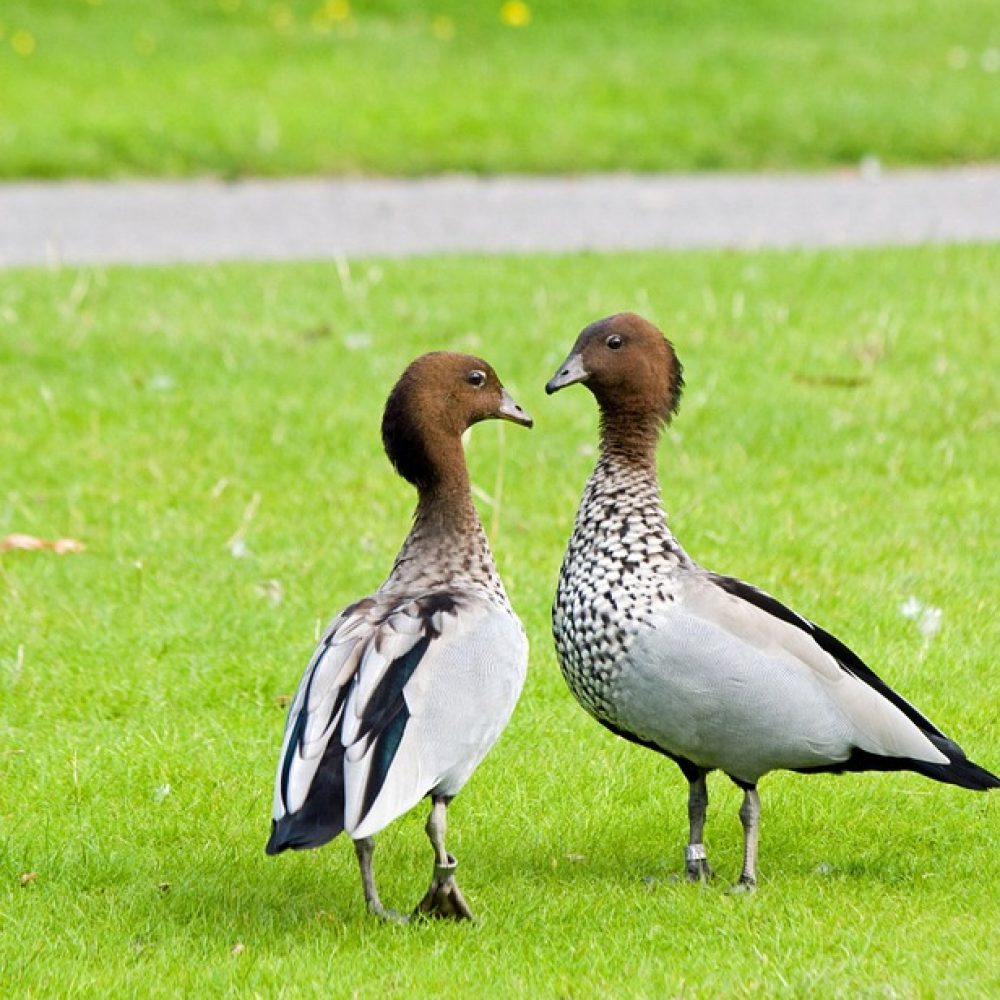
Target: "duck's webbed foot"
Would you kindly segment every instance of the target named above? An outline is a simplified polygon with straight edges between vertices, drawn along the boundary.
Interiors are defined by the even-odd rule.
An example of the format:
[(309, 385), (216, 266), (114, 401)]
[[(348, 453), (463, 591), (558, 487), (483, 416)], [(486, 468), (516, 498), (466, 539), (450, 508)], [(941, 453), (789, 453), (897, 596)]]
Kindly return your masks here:
[(756, 880), (745, 876), (740, 876), (742, 877), (727, 890), (728, 893), (734, 895), (750, 895), (756, 891)]
[(413, 916), (385, 907), (379, 902), (368, 904), (369, 912), (374, 916), (388, 923), (404, 924), (410, 922)]
[(443, 796), (433, 796), (432, 807), (426, 825), (426, 830), (435, 854), (434, 874), (429, 889), (413, 914), (459, 920), (472, 920), (473, 916), (455, 880), (456, 860), (445, 848), (446, 810), (449, 799)]
[(472, 920), (473, 915), (458, 886), (454, 874), (458, 863), (450, 853), (446, 864), (435, 864), (434, 876), (427, 892), (417, 907), (414, 915), (429, 916), (458, 920)]

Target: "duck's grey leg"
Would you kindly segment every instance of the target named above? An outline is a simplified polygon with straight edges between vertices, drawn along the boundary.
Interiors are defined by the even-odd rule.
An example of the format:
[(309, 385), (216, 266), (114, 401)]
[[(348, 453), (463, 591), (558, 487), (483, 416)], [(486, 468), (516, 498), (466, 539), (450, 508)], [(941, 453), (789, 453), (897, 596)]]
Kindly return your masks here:
[(759, 795), (755, 786), (744, 788), (744, 798), (739, 814), (744, 832), (744, 852), (743, 865), (738, 887), (747, 890), (753, 890), (756, 886), (756, 881), (758, 846), (760, 813), (760, 802)]
[(378, 894), (374, 879), (373, 868), (374, 841), (372, 837), (368, 837), (353, 841), (360, 868), (364, 895), (369, 911), (382, 919), (400, 922), (404, 922), (407, 918), (403, 915), (384, 907)]
[(689, 822), (690, 826), (688, 843), (685, 850), (686, 869), (688, 881), (706, 881), (712, 875), (703, 841), (703, 836), (708, 803), (708, 792), (705, 772), (699, 772), (698, 776), (690, 781), (688, 805)]
[(432, 799), (432, 807), (426, 825), (426, 831), (435, 853), (434, 873), (429, 889), (417, 907), (416, 913), (460, 920), (472, 919), (472, 914), (455, 880), (456, 860), (445, 848), (447, 798), (435, 795)]

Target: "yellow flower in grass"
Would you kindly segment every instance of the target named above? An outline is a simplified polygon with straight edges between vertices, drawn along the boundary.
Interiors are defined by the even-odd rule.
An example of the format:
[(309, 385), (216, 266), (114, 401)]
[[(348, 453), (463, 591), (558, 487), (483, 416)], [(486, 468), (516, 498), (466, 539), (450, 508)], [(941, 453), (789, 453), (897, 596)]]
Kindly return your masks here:
[(500, 17), (502, 22), (509, 27), (522, 27), (527, 25), (531, 19), (531, 14), (529, 6), (521, 0), (508, 0), (500, 7)]
[(345, 0), (328, 0), (321, 9), (324, 15), (328, 20), (336, 22), (345, 20), (350, 17), (351, 11), (350, 4)]
[(313, 11), (310, 20), (313, 29), (319, 33), (326, 34), (330, 33), (334, 25), (338, 25), (341, 34), (345, 34), (344, 29), (351, 18), (351, 8), (347, 0), (327, 0), (322, 5)]
[(456, 29), (454, 20), (450, 17), (446, 16), (436, 16), (431, 23), (431, 31), (434, 37), (440, 40), (450, 40), (455, 37)]
[(10, 43), (15, 52), (22, 57), (27, 57), (33, 54), (36, 48), (36, 41), (33, 35), (25, 30), (21, 29), (14, 32), (11, 36)]

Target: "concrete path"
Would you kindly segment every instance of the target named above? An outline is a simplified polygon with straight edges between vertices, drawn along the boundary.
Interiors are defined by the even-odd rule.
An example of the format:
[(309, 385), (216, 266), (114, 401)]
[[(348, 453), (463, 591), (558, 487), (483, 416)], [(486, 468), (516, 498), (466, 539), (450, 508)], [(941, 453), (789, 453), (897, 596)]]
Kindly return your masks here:
[(588, 176), (577, 178), (506, 177), (487, 179), (459, 176), (417, 180), (253, 180), (230, 184), (212, 181), (67, 182), (0, 184), (0, 266), (53, 263), (149, 263), (221, 260), (282, 260), (325, 257), (473, 251), (494, 252), (719, 247), (818, 247), (1000, 240), (1000, 165), (935, 171), (881, 172), (877, 170), (815, 175)]

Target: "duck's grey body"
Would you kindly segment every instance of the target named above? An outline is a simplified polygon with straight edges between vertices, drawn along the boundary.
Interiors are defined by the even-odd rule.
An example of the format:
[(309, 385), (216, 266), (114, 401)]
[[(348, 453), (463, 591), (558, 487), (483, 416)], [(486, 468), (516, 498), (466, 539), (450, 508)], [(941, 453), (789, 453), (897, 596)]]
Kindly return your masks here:
[(557, 655), (568, 684), (582, 705), (602, 722), (704, 769), (720, 769), (744, 784), (754, 784), (771, 769), (835, 770), (859, 752), (931, 765), (947, 764), (949, 760), (910, 716), (859, 676), (821, 645), (821, 635), (811, 623), (787, 610), (783, 619), (761, 605), (781, 606), (771, 597), (697, 567), (668, 530), (655, 475), (609, 457), (602, 459), (587, 485), (561, 573), (553, 619)]
[(741, 815), (747, 837), (742, 882), (754, 885), (759, 804), (755, 786), (762, 776), (778, 768), (805, 772), (910, 769), (935, 779), (975, 789), (998, 787), (999, 779), (967, 759), (962, 749), (890, 688), (840, 641), (751, 585), (707, 571), (693, 562), (668, 529), (654, 461), (660, 426), (675, 408), (681, 385), (679, 364), (661, 333), (638, 317), (624, 314), (589, 327), (547, 389), (551, 392), (580, 380), (594, 390), (602, 411), (602, 451), (584, 491), (560, 575), (553, 611), (553, 630), (558, 660), (570, 689), (586, 710), (614, 733), (676, 759), (691, 784), (688, 871), (694, 877), (708, 872), (701, 836), (707, 802), (705, 774), (720, 768), (746, 790)]

